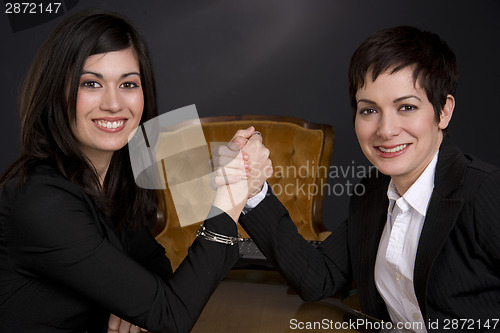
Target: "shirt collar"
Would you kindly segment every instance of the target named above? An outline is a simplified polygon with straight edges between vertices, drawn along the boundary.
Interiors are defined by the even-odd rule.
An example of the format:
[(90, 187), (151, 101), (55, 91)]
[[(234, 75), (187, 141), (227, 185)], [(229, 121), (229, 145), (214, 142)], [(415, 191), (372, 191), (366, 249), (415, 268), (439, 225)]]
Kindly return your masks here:
[[(424, 171), (420, 176), (406, 192), (403, 196), (404, 201), (405, 201), (422, 216), (426, 216), (427, 209), (434, 187), (434, 180), (435, 174), (439, 151), (438, 151)], [(391, 178), (387, 193), (389, 200), (396, 201), (401, 198)]]

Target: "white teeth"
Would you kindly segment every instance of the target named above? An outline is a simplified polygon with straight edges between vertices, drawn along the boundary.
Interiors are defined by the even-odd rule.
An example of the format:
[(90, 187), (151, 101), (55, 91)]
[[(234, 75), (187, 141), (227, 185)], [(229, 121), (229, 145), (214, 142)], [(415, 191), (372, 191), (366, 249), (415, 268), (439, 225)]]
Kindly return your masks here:
[(377, 147), (381, 152), (386, 153), (392, 153), (397, 152), (402, 150), (408, 146), (408, 144), (404, 144), (397, 146), (393, 148), (387, 149), (384, 148), (380, 146)]
[(110, 121), (98, 120), (94, 122), (99, 126), (104, 128), (115, 129), (120, 127), (123, 126), (124, 122), (123, 120), (111, 122)]

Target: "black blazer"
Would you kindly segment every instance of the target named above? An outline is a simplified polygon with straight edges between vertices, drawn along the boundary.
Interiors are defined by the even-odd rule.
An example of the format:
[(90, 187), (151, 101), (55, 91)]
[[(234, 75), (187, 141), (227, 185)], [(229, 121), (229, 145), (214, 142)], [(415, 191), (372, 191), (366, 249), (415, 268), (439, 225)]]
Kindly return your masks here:
[[(446, 138), (441, 145), (436, 169), (435, 184), (420, 239), (415, 262), (414, 275), (415, 292), (426, 323), (438, 321), (439, 329), (443, 329), (449, 318), (467, 319), (475, 330), (483, 329), (484, 321), (498, 319), (500, 315), (500, 169), (463, 154)], [(314, 300), (330, 296), (354, 279), (363, 312), (380, 319), (390, 320), (385, 304), (375, 286), (374, 269), (379, 241), (386, 221), (388, 205), (387, 190), (390, 178), (380, 174), (364, 179), (365, 194), (351, 198), (348, 221), (344, 223), (327, 238), (320, 249), (316, 250), (303, 241), (289, 217), (287, 211), (272, 194), (253, 210), (240, 219), (241, 223), (264, 253), (282, 272), (305, 300)], [(495, 328), (500, 331), (500, 322)]]
[[(173, 274), (164, 250), (146, 229), (126, 232), (119, 230), (95, 208), (88, 196), (49, 165), (43, 165), (35, 169), (23, 187), (19, 187), (14, 178), (0, 189), (0, 332), (106, 332), (109, 315), (113, 313), (141, 327), (157, 332), (186, 332), (191, 329), (214, 289), (238, 259), (237, 246), (229, 246), (201, 239), (197, 239), (190, 248), (188, 257)], [(236, 224), (227, 214), (221, 214), (204, 222), (208, 229), (223, 234), (237, 236)]]

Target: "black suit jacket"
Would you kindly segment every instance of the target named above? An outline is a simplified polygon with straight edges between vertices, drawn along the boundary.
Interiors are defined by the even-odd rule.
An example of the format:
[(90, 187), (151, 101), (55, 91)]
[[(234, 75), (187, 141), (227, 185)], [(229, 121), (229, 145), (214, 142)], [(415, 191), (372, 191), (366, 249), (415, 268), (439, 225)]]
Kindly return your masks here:
[[(435, 184), (420, 239), (415, 262), (414, 275), (414, 288), (426, 324), (438, 321), (438, 329), (442, 331), (447, 320), (452, 318), (469, 320), (476, 330), (484, 329), (478, 320), (496, 319), (500, 317), (500, 188), (500, 169), (463, 154), (446, 138), (440, 148), (435, 177)], [(318, 251), (305, 242), (297, 232), (286, 210), (272, 194), (253, 210), (239, 220), (264, 253), (283, 273), (305, 300), (313, 300), (331, 296), (351, 281), (355, 282), (363, 312), (380, 319), (390, 320), (385, 304), (375, 286), (374, 269), (379, 241), (386, 221), (388, 205), (387, 190), (390, 178), (383, 175), (372, 175), (362, 181), (366, 192), (361, 196), (354, 196), (351, 200), (348, 220), (330, 235)], [(495, 328), (500, 331), (500, 322)]]
[[(191, 329), (214, 289), (238, 259), (237, 246), (229, 246), (197, 238), (191, 247), (187, 258), (173, 274), (164, 250), (146, 229), (126, 232), (118, 229), (97, 210), (88, 196), (49, 165), (42, 165), (34, 170), (23, 187), (18, 186), (15, 178), (0, 189), (0, 332), (106, 332), (110, 312), (132, 323), (155, 332), (186, 332)], [(235, 222), (227, 214), (221, 214), (206, 221), (207, 229), (223, 234), (236, 236), (237, 232)]]

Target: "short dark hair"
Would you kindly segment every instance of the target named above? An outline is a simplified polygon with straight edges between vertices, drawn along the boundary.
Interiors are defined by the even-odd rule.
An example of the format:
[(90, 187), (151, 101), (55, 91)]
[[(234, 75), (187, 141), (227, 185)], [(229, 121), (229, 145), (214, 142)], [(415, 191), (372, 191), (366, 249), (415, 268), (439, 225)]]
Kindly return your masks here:
[[(92, 55), (122, 50), (132, 47), (139, 63), (144, 100), (144, 108), (141, 123), (158, 116), (156, 93), (153, 71), (147, 47), (143, 38), (128, 21), (114, 13), (91, 9), (79, 12), (63, 20), (48, 37), (39, 50), (28, 72), (20, 99), (22, 153), (0, 180), (0, 185), (12, 177), (19, 176), (22, 184), (32, 167), (43, 161), (51, 163), (59, 169), (63, 175), (78, 186), (92, 198), (95, 205), (118, 224), (133, 224), (137, 221), (144, 221), (144, 216), (153, 215), (156, 207), (150, 193), (136, 186), (132, 174), (127, 146), (114, 153), (102, 188), (95, 168), (81, 151), (71, 130), (71, 123), (76, 121), (76, 104), (81, 74), (86, 60)], [(118, 202), (128, 202), (118, 210)]]
[(382, 73), (388, 70), (394, 73), (408, 66), (412, 66), (414, 82), (418, 82), (425, 90), (428, 99), (434, 108), (436, 120), (439, 121), (442, 108), (445, 106), (448, 93), (455, 96), (458, 78), (455, 54), (449, 46), (436, 34), (409, 26), (397, 26), (378, 31), (366, 39), (356, 50), (352, 56), (348, 73), (350, 101), (353, 112), (353, 121), (356, 116), (357, 101), (355, 96), (358, 90), (365, 85), (369, 73), (374, 81)]

